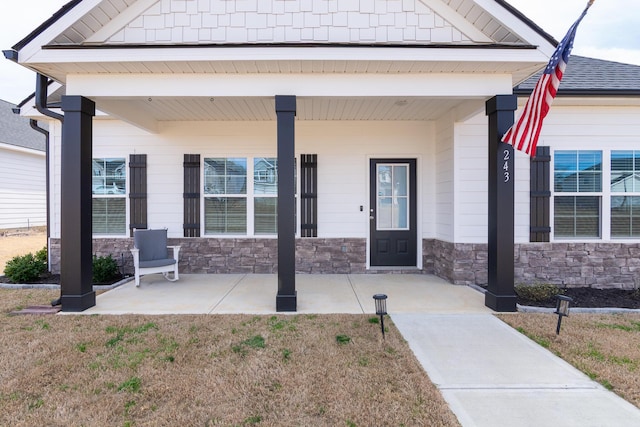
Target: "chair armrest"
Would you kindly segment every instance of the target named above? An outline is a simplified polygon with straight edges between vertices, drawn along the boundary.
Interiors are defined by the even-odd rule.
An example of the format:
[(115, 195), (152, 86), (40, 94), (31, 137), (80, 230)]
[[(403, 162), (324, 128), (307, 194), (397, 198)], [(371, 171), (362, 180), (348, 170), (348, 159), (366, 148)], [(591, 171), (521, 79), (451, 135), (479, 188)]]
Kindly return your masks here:
[(177, 261), (178, 261), (179, 253), (181, 246), (177, 245), (178, 246), (168, 246), (166, 247), (172, 249), (173, 254), (173, 258)]
[(137, 268), (139, 265), (139, 249), (137, 248), (132, 248), (130, 250), (132, 254), (135, 268)]

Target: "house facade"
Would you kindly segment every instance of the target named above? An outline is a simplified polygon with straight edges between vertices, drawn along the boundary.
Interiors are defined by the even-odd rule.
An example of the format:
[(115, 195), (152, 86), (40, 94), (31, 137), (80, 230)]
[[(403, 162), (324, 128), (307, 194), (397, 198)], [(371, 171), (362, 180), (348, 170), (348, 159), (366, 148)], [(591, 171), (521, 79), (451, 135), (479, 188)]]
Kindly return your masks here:
[[(77, 171), (90, 196), (92, 237), (90, 252), (115, 255), (129, 270), (133, 228), (167, 228), (171, 243), (182, 245), (180, 267), (184, 273), (282, 273), (286, 253), (288, 273), (376, 273), (405, 272), (435, 274), (457, 284), (492, 284), (492, 259), (503, 262), (491, 239), (511, 241), (513, 258), (511, 282), (551, 282), (566, 285), (637, 286), (637, 239), (634, 208), (634, 160), (640, 151), (640, 98), (626, 85), (624, 90), (559, 97), (546, 122), (540, 146), (549, 147), (533, 162), (521, 152), (497, 152), (496, 130), (512, 123), (518, 89), (520, 106), (526, 99), (526, 80), (545, 66), (557, 42), (503, 0), (400, 0), (378, 1), (336, 0), (74, 0), (4, 55), (63, 85), (68, 102), (79, 101), (75, 107), (53, 104), (40, 111), (24, 107), (23, 114), (41, 118), (53, 110), (51, 168), (52, 205), (51, 250), (53, 270), (64, 270), (65, 175), (63, 126), (78, 131), (87, 169)], [(495, 129), (491, 117), (495, 96), (509, 100)], [(492, 170), (500, 167), (500, 184), (491, 181)], [(565, 191), (558, 179), (579, 183)], [(632, 68), (630, 85), (637, 84), (638, 66)], [(617, 191), (627, 181), (632, 191)], [(511, 199), (502, 202), (502, 194), (511, 191)]]
[(29, 119), (16, 114), (11, 110), (16, 106), (0, 99), (0, 161), (3, 166), (0, 170), (0, 230), (23, 228), (46, 225), (46, 181), (45, 136), (32, 128)]

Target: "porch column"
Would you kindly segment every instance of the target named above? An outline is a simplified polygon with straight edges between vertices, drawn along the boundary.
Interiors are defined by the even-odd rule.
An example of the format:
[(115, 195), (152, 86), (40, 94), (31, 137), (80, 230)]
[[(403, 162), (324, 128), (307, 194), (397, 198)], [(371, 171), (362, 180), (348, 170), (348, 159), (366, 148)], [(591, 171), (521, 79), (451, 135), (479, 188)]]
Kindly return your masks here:
[(61, 168), (61, 297), (62, 311), (73, 312), (82, 311), (95, 305), (95, 293), (92, 286), (92, 119), (95, 114), (95, 102), (81, 96), (62, 96), (62, 109), (65, 113), (62, 129)]
[(278, 290), (276, 300), (276, 311), (297, 311), (297, 295), (295, 285), (295, 160), (295, 134), (294, 125), (296, 110), (296, 97), (279, 95), (274, 98), (277, 118), (278, 197), (277, 202), (278, 256)]
[(488, 117), (489, 148), (488, 213), (488, 288), (485, 294), (485, 305), (493, 310), (501, 312), (511, 312), (516, 311), (516, 297), (514, 289), (514, 156), (513, 146), (501, 142), (502, 135), (514, 124), (514, 112), (517, 108), (517, 97), (513, 95), (498, 95), (486, 101), (486, 113)]

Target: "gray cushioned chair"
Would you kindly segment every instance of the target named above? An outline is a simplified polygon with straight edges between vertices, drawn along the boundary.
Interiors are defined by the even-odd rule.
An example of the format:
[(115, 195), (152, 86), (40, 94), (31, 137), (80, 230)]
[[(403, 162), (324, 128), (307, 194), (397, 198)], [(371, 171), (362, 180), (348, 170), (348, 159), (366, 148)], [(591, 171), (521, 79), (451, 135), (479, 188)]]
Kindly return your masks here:
[[(162, 273), (165, 278), (170, 281), (176, 281), (179, 279), (178, 266), (178, 259), (180, 246), (167, 246), (167, 229), (159, 229), (157, 230), (134, 230), (134, 248), (130, 250), (133, 256), (135, 272), (135, 283), (138, 288), (140, 284), (140, 277), (147, 274)], [(168, 249), (172, 249), (172, 256), (169, 256)], [(173, 276), (168, 275), (172, 272)]]

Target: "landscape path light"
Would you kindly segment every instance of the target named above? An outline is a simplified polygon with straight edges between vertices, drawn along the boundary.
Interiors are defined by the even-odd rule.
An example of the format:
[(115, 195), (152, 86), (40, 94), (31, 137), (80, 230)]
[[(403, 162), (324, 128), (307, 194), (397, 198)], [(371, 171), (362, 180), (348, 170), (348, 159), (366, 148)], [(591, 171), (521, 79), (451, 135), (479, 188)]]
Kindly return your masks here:
[(386, 303), (387, 295), (383, 294), (377, 294), (372, 297), (375, 301), (376, 315), (380, 315), (381, 330), (383, 338), (385, 338), (384, 323), (384, 317), (387, 313), (386, 307)]
[(558, 321), (556, 330), (556, 334), (559, 335), (561, 326), (562, 318), (566, 316), (569, 317), (570, 305), (574, 300), (570, 297), (562, 295), (556, 295), (557, 302), (555, 314), (559, 315), (558, 316)]

